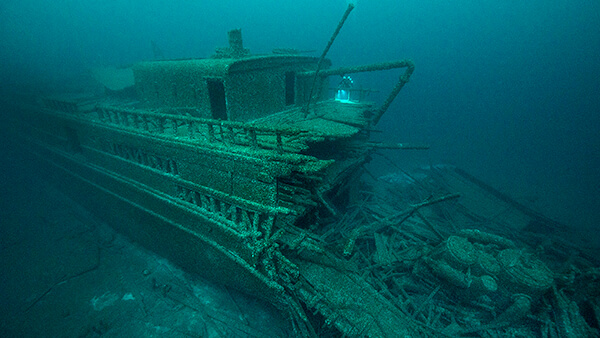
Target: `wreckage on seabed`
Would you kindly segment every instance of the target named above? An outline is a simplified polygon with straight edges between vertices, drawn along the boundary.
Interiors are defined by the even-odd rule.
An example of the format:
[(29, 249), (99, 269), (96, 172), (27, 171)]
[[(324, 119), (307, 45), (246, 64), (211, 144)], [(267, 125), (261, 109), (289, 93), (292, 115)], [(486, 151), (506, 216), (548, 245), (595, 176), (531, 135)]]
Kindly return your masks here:
[[(2, 124), (58, 180), (70, 182), (61, 186), (85, 206), (129, 236), (192, 271), (267, 300), (289, 312), (299, 336), (334, 335), (383, 337), (426, 336), (581, 336), (597, 334), (600, 311), (598, 299), (600, 273), (594, 260), (555, 235), (562, 227), (516, 203), (463, 172), (451, 167), (436, 167), (409, 174), (403, 173), (372, 180), (363, 166), (379, 148), (415, 148), (405, 144), (386, 145), (368, 140), (375, 125), (413, 73), (413, 61), (406, 60), (332, 70), (325, 55), (352, 7), (350, 5), (321, 58), (302, 56), (291, 50), (276, 50), (272, 55), (252, 55), (243, 46), (239, 29), (229, 32), (230, 47), (219, 49), (212, 59), (142, 62), (119, 72), (119, 84), (114, 83), (115, 76), (99, 76), (110, 90), (103, 96), (47, 96), (41, 99), (12, 101), (15, 113)], [(404, 68), (399, 80), (381, 107), (352, 99), (366, 92), (352, 89), (348, 73)], [(329, 100), (328, 76), (343, 76), (334, 98)]]

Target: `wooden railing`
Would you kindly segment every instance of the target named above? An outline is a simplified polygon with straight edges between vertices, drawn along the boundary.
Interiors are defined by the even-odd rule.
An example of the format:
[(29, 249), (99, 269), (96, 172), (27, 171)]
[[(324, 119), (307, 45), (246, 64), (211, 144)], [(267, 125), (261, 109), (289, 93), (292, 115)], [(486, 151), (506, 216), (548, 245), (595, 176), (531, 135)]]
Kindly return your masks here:
[(255, 126), (247, 123), (206, 119), (185, 115), (190, 110), (184, 108), (176, 110), (170, 109), (168, 113), (154, 112), (130, 109), (121, 107), (105, 106), (99, 106), (96, 110), (99, 120), (105, 123), (152, 134), (181, 138), (193, 141), (203, 141), (211, 143), (220, 143), (224, 145), (233, 145), (249, 147), (253, 149), (275, 149), (278, 153), (290, 152), (294, 153), (306, 147), (301, 141), (301, 137), (306, 131), (289, 128), (272, 128)]
[(219, 194), (203, 192), (186, 187), (182, 185), (176, 184), (176, 197), (185, 202), (189, 203), (211, 218), (218, 220), (222, 224), (227, 225), (232, 229), (245, 236), (257, 237), (261, 236), (266, 237), (270, 236), (272, 231), (275, 219), (278, 214), (287, 214), (290, 210), (283, 208), (271, 208), (264, 206), (258, 209), (253, 209), (230, 202), (223, 198), (218, 197)]

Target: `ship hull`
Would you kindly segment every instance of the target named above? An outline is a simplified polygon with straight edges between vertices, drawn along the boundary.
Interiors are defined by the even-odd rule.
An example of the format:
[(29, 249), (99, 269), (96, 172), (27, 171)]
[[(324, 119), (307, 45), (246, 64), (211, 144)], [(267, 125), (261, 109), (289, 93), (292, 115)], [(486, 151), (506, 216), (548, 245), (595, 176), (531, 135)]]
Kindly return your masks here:
[(190, 271), (214, 281), (234, 288), (277, 304), (281, 304), (283, 300), (283, 288), (279, 284), (268, 279), (253, 266), (253, 254), (251, 246), (245, 245), (247, 238), (233, 231), (229, 231), (220, 224), (218, 217), (191, 208), (188, 202), (174, 197), (89, 161), (80, 154), (64, 150), (52, 144), (69, 142), (51, 142), (36, 129), (26, 128), (18, 124), (4, 123), (13, 127), (8, 129), (12, 146), (22, 149), (22, 154), (32, 167), (37, 168), (39, 173), (47, 182), (57, 185), (64, 193), (98, 217), (135, 241), (166, 257)]

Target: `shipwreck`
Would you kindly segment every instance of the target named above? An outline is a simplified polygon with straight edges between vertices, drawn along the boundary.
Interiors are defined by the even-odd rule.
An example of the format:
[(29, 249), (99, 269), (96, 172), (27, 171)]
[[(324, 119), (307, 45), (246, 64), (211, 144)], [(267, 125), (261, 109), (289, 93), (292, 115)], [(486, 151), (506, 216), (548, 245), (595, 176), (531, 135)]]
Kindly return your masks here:
[[(581, 249), (573, 260), (573, 246), (557, 238), (564, 227), (526, 208), (454, 167), (439, 166), (417, 173), (366, 179), (364, 166), (380, 148), (412, 149), (425, 147), (402, 144), (383, 144), (369, 140), (376, 124), (410, 78), (415, 66), (409, 59), (353, 67), (333, 68), (325, 56), (351, 9), (350, 5), (321, 57), (309, 57), (290, 49), (277, 49), (269, 55), (254, 55), (243, 46), (241, 30), (229, 31), (229, 47), (219, 48), (211, 58), (146, 61), (118, 71), (119, 76), (97, 76), (107, 87), (104, 94), (51, 95), (10, 101), (15, 113), (5, 117), (3, 125), (71, 196), (122, 232), (187, 269), (269, 301), (290, 313), (298, 336), (336, 335), (381, 337), (529, 335), (553, 337), (575, 331), (577, 336), (597, 334), (599, 318), (597, 262)], [(380, 106), (363, 100), (365, 91), (352, 88), (350, 73), (400, 69), (397, 83)], [(330, 88), (331, 77), (338, 79), (336, 87)], [(571, 289), (584, 289), (578, 296)]]

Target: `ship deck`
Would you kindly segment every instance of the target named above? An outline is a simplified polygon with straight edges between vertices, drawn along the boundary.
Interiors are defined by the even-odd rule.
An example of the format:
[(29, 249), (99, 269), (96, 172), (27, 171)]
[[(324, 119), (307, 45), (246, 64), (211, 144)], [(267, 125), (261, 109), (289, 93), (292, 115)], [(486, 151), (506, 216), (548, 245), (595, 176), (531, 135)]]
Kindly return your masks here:
[(110, 100), (96, 100), (83, 96), (68, 95), (44, 99), (44, 105), (53, 113), (67, 113), (71, 118), (84, 122), (106, 124), (116, 127), (172, 138), (172, 136), (182, 141), (190, 141), (197, 144), (210, 143), (214, 146), (223, 145), (228, 147), (237, 146), (248, 147), (252, 150), (275, 150), (279, 153), (303, 153), (313, 144), (318, 142), (348, 139), (368, 128), (370, 122), (368, 114), (373, 104), (367, 103), (341, 102), (332, 100), (319, 102), (311, 106), (310, 112), (306, 117), (302, 107), (296, 107), (251, 121), (243, 122), (197, 118), (197, 111), (193, 108), (178, 108), (148, 109), (141, 106), (136, 102), (125, 102)]

